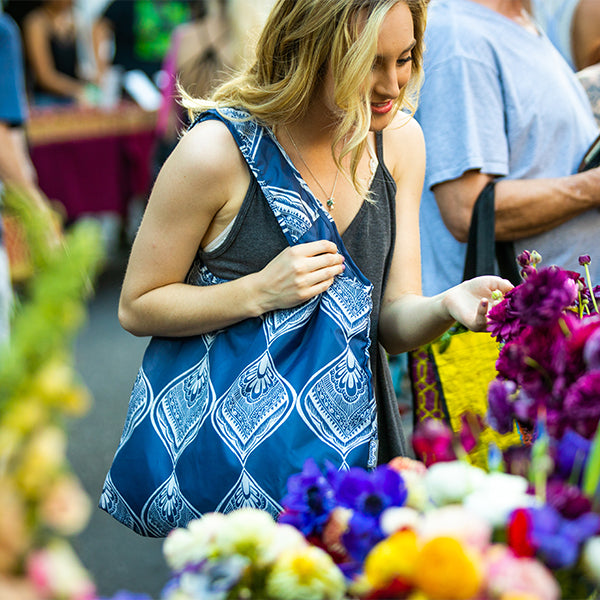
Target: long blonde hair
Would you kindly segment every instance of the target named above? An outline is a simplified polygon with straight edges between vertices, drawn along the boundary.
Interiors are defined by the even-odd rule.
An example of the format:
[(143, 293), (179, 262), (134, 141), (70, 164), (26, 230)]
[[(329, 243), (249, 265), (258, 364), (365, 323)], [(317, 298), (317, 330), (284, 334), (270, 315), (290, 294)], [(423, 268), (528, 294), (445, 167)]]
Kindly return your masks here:
[[(410, 79), (395, 103), (394, 112), (403, 109), (415, 112), (422, 71), (427, 0), (278, 0), (270, 13), (257, 44), (255, 61), (247, 69), (218, 87), (209, 98), (193, 98), (181, 90), (183, 106), (189, 111), (191, 119), (209, 108), (233, 107), (246, 110), (256, 119), (271, 128), (293, 122), (305, 113), (329, 65), (335, 75), (334, 100), (340, 110), (332, 144), (332, 155), (341, 169), (341, 159), (350, 153), (350, 176), (354, 186), (363, 196), (366, 192), (356, 175), (358, 163), (365, 149), (370, 124), (369, 89), (370, 72), (376, 54), (379, 29), (389, 10), (400, 1), (408, 5), (412, 16), (416, 44), (412, 52), (412, 70)], [(343, 140), (341, 155), (336, 156), (333, 150)]]

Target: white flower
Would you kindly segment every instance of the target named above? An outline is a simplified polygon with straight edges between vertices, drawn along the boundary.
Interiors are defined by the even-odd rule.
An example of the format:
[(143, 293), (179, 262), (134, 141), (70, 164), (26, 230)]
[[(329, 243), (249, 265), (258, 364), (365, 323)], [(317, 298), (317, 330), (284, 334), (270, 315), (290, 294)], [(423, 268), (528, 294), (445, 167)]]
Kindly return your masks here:
[(416, 530), (421, 518), (420, 514), (415, 510), (409, 507), (390, 507), (383, 512), (380, 518), (380, 526), (384, 534), (388, 536), (399, 530), (407, 528)]
[(408, 491), (408, 496), (405, 505), (420, 511), (425, 510), (429, 502), (427, 487), (424, 473), (414, 471), (406, 470), (401, 472), (403, 478)]
[(484, 470), (463, 461), (454, 461), (435, 463), (429, 467), (425, 476), (426, 487), (431, 501), (438, 506), (460, 502), (470, 493), (481, 486), (487, 475)]
[(485, 550), (491, 542), (492, 528), (488, 522), (467, 510), (462, 505), (449, 505), (434, 509), (424, 514), (417, 529), (419, 539), (423, 542), (434, 538), (448, 536), (460, 541), (471, 548), (481, 551)]
[(600, 585), (600, 536), (589, 537), (585, 542), (582, 553), (582, 564), (585, 572), (596, 585)]
[(463, 504), (467, 509), (488, 521), (494, 527), (500, 527), (505, 525), (511, 512), (516, 509), (538, 505), (539, 501), (533, 496), (527, 493), (528, 481), (520, 476), (496, 472), (488, 475), (482, 483), (481, 487), (468, 494), (464, 500)]
[(327, 553), (314, 546), (307, 545), (302, 548), (295, 550), (288, 550), (279, 557), (267, 579), (266, 589), (268, 597), (274, 600), (340, 600), (344, 597), (345, 587), (345, 580), (342, 573)]
[(224, 556), (229, 556), (237, 554), (247, 557), (256, 565), (261, 566), (268, 563), (268, 555), (269, 549), (278, 531), (277, 525), (269, 513), (258, 509), (250, 508), (243, 508), (228, 514), (216, 534), (215, 543), (217, 551)]
[(168, 535), (163, 545), (163, 553), (168, 564), (172, 569), (177, 571), (183, 569), (186, 565), (195, 564), (216, 553), (216, 539), (218, 531), (224, 526), (226, 517), (219, 513), (208, 513), (201, 518), (191, 521), (186, 528), (175, 529)]
[(275, 562), (280, 555), (286, 551), (291, 550), (295, 550), (306, 546), (308, 542), (301, 532), (291, 525), (285, 524), (278, 524), (275, 534), (271, 539), (271, 545), (265, 550), (264, 559), (268, 564)]

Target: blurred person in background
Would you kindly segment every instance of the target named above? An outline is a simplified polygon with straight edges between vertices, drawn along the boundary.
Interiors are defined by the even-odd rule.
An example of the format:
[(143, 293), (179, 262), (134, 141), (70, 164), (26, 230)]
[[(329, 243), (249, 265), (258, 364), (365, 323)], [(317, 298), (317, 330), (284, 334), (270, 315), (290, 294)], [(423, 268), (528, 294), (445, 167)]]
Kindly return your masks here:
[(140, 69), (153, 80), (160, 70), (169, 47), (171, 34), (177, 26), (188, 22), (191, 17), (190, 1), (145, 0), (113, 0), (102, 14), (101, 23), (111, 38), (114, 48), (113, 64), (121, 67), (126, 71)]
[(589, 102), (573, 71), (537, 27), (519, 0), (432, 0), (429, 6), (424, 65), (425, 79), (416, 119), (423, 129), (427, 150), (427, 166), (420, 218), (422, 235), (423, 287), (424, 294), (436, 294), (462, 280), (467, 238), (474, 204), (488, 183), (495, 181), (495, 219), (497, 240), (514, 241), (516, 255), (525, 249), (538, 251), (546, 264), (555, 264), (573, 270), (579, 268), (578, 257), (583, 254), (599, 255), (592, 267), (595, 282), (600, 282), (600, 169), (575, 174), (586, 151), (599, 132)]
[(258, 37), (269, 13), (276, 0), (254, 0), (250, 3), (246, 0), (227, 0), (229, 17), (232, 29), (233, 60), (236, 68), (243, 68), (246, 64), (250, 64), (254, 57), (254, 51)]
[[(0, 202), (5, 189), (13, 188), (26, 193), (40, 210), (48, 211), (49, 209), (36, 183), (36, 175), (27, 150), (24, 127), (28, 114), (24, 77), (24, 72), (21, 42), (18, 27), (11, 17), (3, 13), (0, 4)], [(9, 263), (2, 235), (2, 219), (0, 214), (0, 343), (5, 343), (8, 339), (12, 294)]]
[(536, 22), (547, 35), (551, 41), (568, 63), (576, 72), (589, 97), (597, 121), (600, 125), (600, 0), (524, 0), (524, 7), (530, 11)]
[(32, 79), (33, 103), (39, 106), (49, 106), (75, 103), (85, 105), (94, 103), (97, 90), (94, 84), (99, 84), (106, 62), (101, 59), (99, 52), (101, 37), (99, 23), (93, 28), (92, 37), (94, 48), (96, 71), (90, 80), (84, 75), (81, 63), (79, 34), (74, 9), (74, 0), (45, 0), (42, 4), (27, 14), (23, 20), (23, 32), (25, 48)]
[(523, 4), (525, 9), (529, 11), (538, 25), (543, 29), (551, 41), (574, 70), (578, 71), (600, 62), (600, 2), (596, 0), (524, 0)]
[(160, 166), (173, 149), (182, 130), (189, 125), (187, 114), (177, 100), (177, 84), (189, 94), (203, 98), (226, 77), (232, 65), (231, 32), (224, 0), (197, 0), (190, 3), (191, 17), (190, 21), (177, 27), (172, 34), (169, 50), (162, 67), (165, 74), (162, 89), (162, 104), (158, 114), (157, 130), (159, 141), (157, 152), (157, 162)]

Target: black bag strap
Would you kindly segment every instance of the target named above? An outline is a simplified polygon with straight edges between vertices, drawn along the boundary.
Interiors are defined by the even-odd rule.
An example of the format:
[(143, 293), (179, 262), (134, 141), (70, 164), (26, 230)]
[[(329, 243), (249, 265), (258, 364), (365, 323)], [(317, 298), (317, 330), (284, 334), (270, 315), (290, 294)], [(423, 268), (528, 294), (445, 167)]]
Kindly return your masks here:
[[(478, 197), (474, 206), (470, 226), (463, 275), (463, 280), (482, 275), (497, 274), (517, 285), (522, 281), (518, 270), (513, 243), (511, 241), (495, 242), (495, 181), (491, 181), (484, 188)], [(496, 270), (496, 260), (498, 265)]]

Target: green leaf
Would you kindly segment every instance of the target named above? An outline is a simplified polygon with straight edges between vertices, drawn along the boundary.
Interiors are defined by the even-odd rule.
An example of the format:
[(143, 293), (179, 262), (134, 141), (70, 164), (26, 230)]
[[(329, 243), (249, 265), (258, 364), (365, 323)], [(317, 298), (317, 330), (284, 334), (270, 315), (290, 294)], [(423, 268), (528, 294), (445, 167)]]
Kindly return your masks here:
[(583, 492), (591, 499), (597, 491), (600, 480), (600, 427), (598, 427), (595, 434), (586, 466), (584, 471), (583, 486)]

